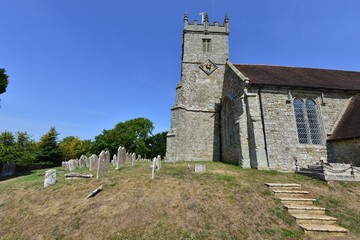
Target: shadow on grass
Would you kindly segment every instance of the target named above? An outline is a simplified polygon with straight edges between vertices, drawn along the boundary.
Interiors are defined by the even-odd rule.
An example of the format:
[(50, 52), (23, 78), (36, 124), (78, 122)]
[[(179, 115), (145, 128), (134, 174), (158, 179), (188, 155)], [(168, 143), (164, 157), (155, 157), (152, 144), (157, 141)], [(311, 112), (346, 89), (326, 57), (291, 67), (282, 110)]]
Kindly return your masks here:
[(0, 176), (0, 182), (7, 181), (7, 180), (16, 179), (16, 178), (25, 176), (29, 175), (34, 174), (36, 170), (39, 170), (46, 169), (54, 167), (55, 166), (49, 165), (32, 165), (28, 166), (17, 166), (15, 173), (13, 175), (5, 176)]
[(17, 172), (14, 174), (9, 176), (1, 177), (0, 178), (0, 182), (9, 180), (19, 178), (17, 177), (21, 177), (33, 174), (35, 172), (32, 170), (28, 170), (26, 171), (21, 171)]

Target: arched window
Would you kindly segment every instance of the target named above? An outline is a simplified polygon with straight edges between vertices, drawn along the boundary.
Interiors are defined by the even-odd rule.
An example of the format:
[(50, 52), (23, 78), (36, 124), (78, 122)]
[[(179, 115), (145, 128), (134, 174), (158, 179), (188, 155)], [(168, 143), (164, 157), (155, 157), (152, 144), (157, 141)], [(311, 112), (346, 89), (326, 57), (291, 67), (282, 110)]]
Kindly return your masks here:
[(323, 144), (323, 140), (320, 127), (319, 115), (317, 110), (317, 106), (314, 100), (310, 99), (306, 99), (305, 102), (300, 98), (296, 97), (293, 101), (297, 130), (298, 135), (299, 143), (304, 144)]

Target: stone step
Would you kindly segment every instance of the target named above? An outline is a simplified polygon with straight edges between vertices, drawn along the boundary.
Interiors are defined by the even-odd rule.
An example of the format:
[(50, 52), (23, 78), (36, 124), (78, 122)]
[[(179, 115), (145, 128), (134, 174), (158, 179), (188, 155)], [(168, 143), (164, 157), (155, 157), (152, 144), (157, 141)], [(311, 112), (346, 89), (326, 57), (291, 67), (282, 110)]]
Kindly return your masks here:
[(305, 234), (309, 235), (315, 238), (328, 239), (332, 238), (333, 237), (341, 237), (346, 236), (349, 232), (348, 230), (339, 226), (335, 225), (331, 225), (305, 224), (299, 224), (302, 229), (304, 230)]
[(318, 215), (325, 214), (325, 208), (315, 206), (297, 205), (285, 205), (285, 206), (290, 214), (301, 214)]
[(275, 195), (275, 197), (281, 198), (284, 197), (301, 197), (301, 196), (309, 194), (309, 192), (308, 191), (294, 190), (286, 190), (272, 189), (272, 190)]
[(282, 197), (280, 198), (279, 198), (284, 205), (312, 205), (316, 200), (317, 199), (309, 198), (292, 198), (286, 197)]
[(292, 216), (297, 220), (295, 221), (299, 224), (307, 224), (326, 225), (330, 225), (335, 224), (337, 220), (336, 218), (325, 215), (319, 215), (301, 214), (292, 214)]

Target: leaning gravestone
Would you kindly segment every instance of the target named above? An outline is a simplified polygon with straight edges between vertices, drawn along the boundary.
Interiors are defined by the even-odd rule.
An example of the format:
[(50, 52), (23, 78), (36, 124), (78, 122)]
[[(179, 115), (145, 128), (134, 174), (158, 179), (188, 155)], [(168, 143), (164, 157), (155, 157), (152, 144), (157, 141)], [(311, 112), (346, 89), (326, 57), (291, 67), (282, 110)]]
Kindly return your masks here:
[(45, 173), (44, 183), (44, 187), (49, 187), (47, 186), (54, 185), (56, 182), (56, 170), (52, 169), (48, 170)]
[(2, 178), (3, 177), (14, 175), (16, 167), (16, 164), (14, 163), (5, 163), (3, 166), (1, 174)]

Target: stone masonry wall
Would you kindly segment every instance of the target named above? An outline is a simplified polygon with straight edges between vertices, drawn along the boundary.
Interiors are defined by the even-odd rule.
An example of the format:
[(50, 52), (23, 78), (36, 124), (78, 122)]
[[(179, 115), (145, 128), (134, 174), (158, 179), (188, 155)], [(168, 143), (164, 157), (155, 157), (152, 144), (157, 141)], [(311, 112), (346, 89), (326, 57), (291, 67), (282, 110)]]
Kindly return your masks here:
[[(220, 103), (224, 74), (225, 64), (228, 57), (228, 24), (227, 19), (222, 26), (217, 23), (211, 25), (207, 20), (202, 24), (195, 23), (190, 25), (186, 14), (184, 20), (182, 66), (181, 79), (176, 89), (176, 100), (171, 113), (171, 128), (168, 133), (166, 159), (168, 161), (220, 160), (219, 121), (219, 117), (217, 109)], [(207, 73), (204, 69), (205, 63), (211, 65), (211, 71)], [(203, 40), (210, 41), (210, 47), (206, 48)]]
[(264, 127), (265, 131), (269, 166), (270, 168), (282, 170), (295, 170), (295, 159), (300, 167), (305, 167), (309, 164), (313, 164), (322, 160), (327, 162), (327, 151), (325, 143), (328, 134), (331, 130), (339, 117), (341, 113), (346, 106), (348, 97), (338, 94), (329, 94), (324, 95), (325, 106), (321, 104), (321, 93), (316, 93), (309, 91), (291, 91), (292, 97), (297, 96), (303, 98), (310, 97), (315, 100), (319, 109), (319, 114), (324, 141), (324, 145), (303, 144), (299, 144), (298, 139), (295, 119), (292, 101), (289, 101), (289, 97), (288, 90), (281, 90), (267, 89), (261, 91), (261, 100), (263, 109)]
[(336, 140), (328, 142), (329, 153), (329, 162), (336, 163), (351, 163), (355, 166), (360, 167), (360, 138), (357, 138), (353, 139)]
[[(250, 165), (248, 140), (247, 121), (246, 110), (244, 102), (244, 88), (245, 84), (243, 80), (239, 77), (231, 66), (231, 64), (226, 64), (222, 97), (221, 120), (221, 139), (222, 137), (221, 145), (222, 161), (225, 162), (238, 164), (242, 167), (248, 168)], [(226, 126), (226, 124), (230, 124), (230, 126)]]
[(218, 134), (215, 135), (213, 131), (216, 129), (216, 118), (214, 112), (206, 112), (188, 111), (184, 109), (177, 109), (173, 111), (172, 117), (177, 119), (177, 128), (170, 134), (174, 134), (174, 136), (168, 135), (167, 141), (167, 153), (166, 151), (167, 161), (205, 161), (218, 160), (219, 156), (218, 149), (213, 147), (219, 144)]

